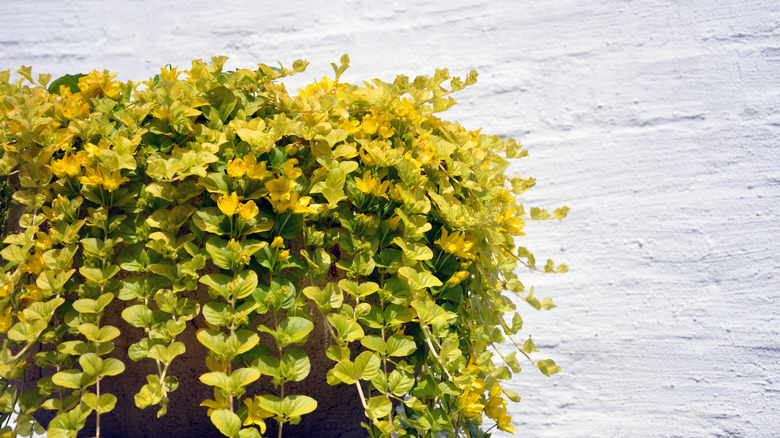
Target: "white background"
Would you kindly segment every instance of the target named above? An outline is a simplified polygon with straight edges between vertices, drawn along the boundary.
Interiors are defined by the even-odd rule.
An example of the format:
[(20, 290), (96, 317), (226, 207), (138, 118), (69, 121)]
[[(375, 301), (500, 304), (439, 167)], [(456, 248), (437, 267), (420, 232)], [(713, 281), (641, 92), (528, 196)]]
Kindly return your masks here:
[(523, 196), (526, 204), (553, 208), (565, 204), (572, 208), (565, 222), (529, 224), (524, 242), (542, 261), (548, 257), (572, 267), (566, 276), (525, 275), (526, 284), (535, 284), (539, 296), (552, 296), (559, 308), (541, 313), (523, 305), (526, 332), (532, 334), (544, 357), (553, 357), (565, 370), (549, 379), (529, 367), (512, 382), (524, 400), (511, 408), (518, 437), (563, 437), (780, 436), (779, 249), (780, 153), (780, 6), (776, 0), (516, 1), (379, 2), (121, 1), (0, 1), (0, 70), (33, 64), (35, 72), (59, 75), (107, 68), (124, 79), (145, 80), (167, 63), (186, 69), (192, 59), (228, 54), (230, 67), (254, 67), (258, 62), (291, 64), (298, 57), (312, 62), (301, 80), (309, 81), (331, 72), (329, 64), (347, 52), (353, 61), (345, 81), (432, 73), (438, 67), (463, 76), (473, 68), (481, 74), (477, 85), (463, 92), (447, 117), (475, 130), (518, 139), (532, 154), (513, 165), (513, 171), (538, 178), (538, 186)]

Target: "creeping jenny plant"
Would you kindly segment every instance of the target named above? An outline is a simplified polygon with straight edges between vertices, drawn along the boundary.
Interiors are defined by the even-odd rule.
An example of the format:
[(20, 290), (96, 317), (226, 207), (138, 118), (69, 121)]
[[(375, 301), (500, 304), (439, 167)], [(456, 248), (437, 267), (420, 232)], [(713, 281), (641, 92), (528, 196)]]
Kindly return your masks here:
[[(520, 399), (505, 384), (520, 368), (518, 353), (547, 375), (560, 371), (551, 359), (534, 360), (534, 342), (515, 343), (523, 322), (507, 292), (538, 309), (555, 307), (549, 298), (539, 300), (518, 280), (517, 267), (537, 268), (532, 254), (517, 243), (525, 221), (563, 218), (567, 209), (526, 209), (516, 198), (534, 185), (534, 179), (504, 176), (510, 160), (527, 154), (516, 142), (471, 131), (436, 116), (456, 103), (450, 94), (476, 82), (476, 72), (460, 80), (439, 69), (434, 76), (354, 85), (338, 80), (350, 61), (344, 55), (334, 74), (290, 95), (278, 80), (304, 70), (306, 62), (296, 61), (292, 69), (269, 67), (223, 71), (224, 57), (194, 62), (189, 72), (166, 67), (150, 81), (120, 83), (107, 71), (65, 77), (49, 86), (50, 74), (33, 78), (28, 67), (18, 70), (22, 78), (10, 83), (10, 71), (0, 72), (0, 175), (5, 175), (3, 209), (20, 206), (3, 234), (0, 282), (0, 408), (7, 423), (0, 433), (9, 437), (43, 430), (31, 415), (44, 409), (55, 413), (46, 430), (50, 438), (72, 437), (95, 415), (96, 430), (86, 432), (100, 437), (100, 418), (116, 406), (110, 383), (138, 361), (153, 361), (157, 371), (138, 382), (134, 402), (139, 409), (155, 406), (162, 417), (179, 382), (169, 366), (189, 353), (178, 337), (190, 321), (203, 320), (196, 339), (209, 350), (199, 383), (213, 388), (213, 399), (196, 401), (225, 437), (259, 437), (269, 421), (278, 423), (278, 436), (316, 408), (319, 394), (290, 393), (288, 384), (308, 378), (311, 360), (301, 348), (319, 317), (330, 332), (328, 385), (351, 385), (365, 410), (364, 426), (370, 436), (482, 436), (491, 427), (513, 432), (506, 401)], [(128, 348), (129, 364), (112, 357), (113, 340), (129, 330), (147, 334)], [(32, 389), (20, 385), (30, 363), (47, 371)], [(100, 318), (112, 307), (121, 309), (122, 324), (109, 325)], [(273, 391), (258, 392), (252, 384), (269, 375)], [(518, 351), (503, 355), (496, 346), (511, 339)], [(548, 261), (541, 271), (562, 272), (567, 268)], [(207, 301), (197, 300), (198, 289), (209, 292)]]

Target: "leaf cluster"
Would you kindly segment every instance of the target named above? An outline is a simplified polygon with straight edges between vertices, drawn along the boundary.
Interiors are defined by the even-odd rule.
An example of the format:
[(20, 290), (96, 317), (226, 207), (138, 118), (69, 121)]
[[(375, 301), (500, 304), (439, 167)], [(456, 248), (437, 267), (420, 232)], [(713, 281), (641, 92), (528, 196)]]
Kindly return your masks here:
[[(214, 398), (201, 402), (216, 428), (227, 437), (259, 437), (269, 421), (293, 425), (317, 407), (316, 394), (290, 394), (284, 385), (306, 379), (312, 365), (302, 347), (319, 318), (330, 333), (328, 384), (353, 386), (366, 412), (365, 427), (371, 436), (486, 436), (479, 427), (487, 418), (503, 431), (514, 431), (505, 405), (520, 398), (504, 384), (519, 370), (518, 352), (548, 376), (560, 370), (551, 359), (533, 361), (534, 344), (530, 338), (512, 355), (494, 348), (522, 330), (522, 320), (507, 292), (515, 294), (537, 309), (555, 307), (549, 298), (538, 300), (520, 281), (515, 268), (524, 265), (537, 270), (532, 253), (517, 244), (527, 220), (561, 219), (568, 209), (526, 209), (516, 198), (535, 184), (534, 178), (506, 177), (509, 160), (527, 155), (517, 142), (479, 133), (438, 117), (455, 103), (451, 94), (476, 82), (475, 71), (460, 79), (438, 69), (433, 76), (349, 84), (339, 81), (350, 60), (345, 56), (334, 66), (334, 80), (326, 77), (290, 95), (280, 80), (305, 69), (307, 63), (297, 60), (291, 68), (265, 66), (226, 72), (224, 56), (193, 62), (190, 71), (167, 67), (149, 81), (120, 83), (108, 71), (66, 76), (50, 84), (49, 74), (34, 79), (28, 66), (17, 71), (21, 78), (11, 83), (9, 71), (0, 73), (0, 173), (11, 202), (22, 212), (2, 238), (0, 285), (0, 412), (18, 419), (0, 431), (5, 436), (25, 435), (40, 428), (30, 414), (45, 408), (56, 413), (47, 430), (50, 438), (75, 436), (90, 415), (97, 415), (95, 436), (100, 436), (100, 415), (111, 411), (118, 400), (100, 385), (134, 365), (112, 358), (113, 340), (129, 329), (146, 334), (127, 351), (132, 362), (153, 361), (157, 369), (134, 396), (137, 408), (158, 407), (158, 417), (166, 414), (170, 395), (179, 385), (169, 366), (188, 352), (180, 337), (187, 322), (197, 318), (206, 324), (196, 338), (209, 352), (200, 382), (213, 388)], [(52, 372), (24, 392), (16, 384), (32, 362)], [(125, 325), (114, 326), (102, 320), (107, 308), (119, 306)], [(252, 383), (268, 375), (277, 391), (258, 394)], [(540, 271), (566, 272), (549, 261)], [(198, 291), (208, 291), (208, 301), (198, 300)]]

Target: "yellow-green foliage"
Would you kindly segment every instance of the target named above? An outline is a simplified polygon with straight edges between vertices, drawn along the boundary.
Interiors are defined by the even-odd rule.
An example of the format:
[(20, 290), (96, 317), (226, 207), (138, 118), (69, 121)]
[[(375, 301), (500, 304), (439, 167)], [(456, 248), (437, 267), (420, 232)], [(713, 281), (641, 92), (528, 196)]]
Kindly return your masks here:
[[(119, 83), (107, 71), (63, 78), (47, 91), (49, 74), (32, 79), (29, 67), (18, 71), (22, 78), (11, 83), (8, 70), (0, 74), (0, 174), (25, 213), (3, 236), (0, 282), (0, 332), (4, 333), (0, 357), (1, 411), (17, 419), (1, 431), (5, 437), (37, 427), (30, 414), (42, 408), (57, 411), (47, 430), (50, 438), (74, 436), (90, 414), (99, 416), (115, 407), (116, 396), (100, 391), (100, 384), (134, 365), (110, 357), (120, 328), (100, 322), (106, 306), (120, 306), (127, 330), (144, 330), (148, 337), (129, 348), (132, 361), (156, 361), (158, 373), (149, 376), (134, 398), (138, 408), (158, 405), (162, 416), (178, 379), (168, 373), (170, 363), (188, 352), (177, 338), (188, 320), (202, 317), (210, 328), (197, 332), (198, 339), (210, 352), (201, 382), (214, 388), (214, 399), (203, 401), (214, 424), (226, 437), (259, 437), (269, 420), (294, 424), (316, 408), (315, 394), (288, 394), (283, 385), (307, 378), (311, 362), (299, 346), (305, 342), (319, 311), (328, 322), (331, 335), (329, 385), (353, 385), (366, 410), (366, 428), (372, 436), (438, 436), (437, 431), (478, 437), (485, 417), (503, 431), (514, 431), (506, 412), (506, 400), (519, 397), (502, 385), (521, 369), (514, 354), (503, 355), (494, 347), (521, 330), (522, 321), (505, 291), (511, 291), (537, 309), (554, 307), (548, 298), (540, 301), (525, 291), (514, 270), (521, 264), (536, 270), (532, 254), (515, 243), (526, 220), (562, 218), (567, 210), (524, 209), (515, 197), (533, 186), (535, 180), (504, 176), (510, 159), (526, 155), (515, 142), (470, 131), (435, 116), (455, 104), (450, 94), (476, 82), (476, 72), (460, 80), (439, 69), (433, 77), (397, 77), (391, 84), (376, 80), (359, 86), (338, 81), (349, 61), (344, 55), (334, 74), (290, 96), (279, 79), (304, 70), (306, 62), (295, 61), (292, 70), (261, 65), (254, 70), (223, 71), (224, 58), (193, 62), (190, 71), (165, 68), (150, 81)], [(29, 361), (55, 373), (24, 392), (17, 386)], [(550, 360), (531, 360), (534, 345), (529, 339), (517, 350), (548, 376), (560, 369)], [(246, 391), (262, 375), (271, 376), (278, 390), (274, 395)], [(195, 290), (208, 287), (209, 302), (197, 302)], [(37, 344), (55, 344), (57, 349), (31, 355)], [(566, 271), (549, 261), (542, 271)], [(272, 316), (269, 326), (257, 322), (261, 314)]]

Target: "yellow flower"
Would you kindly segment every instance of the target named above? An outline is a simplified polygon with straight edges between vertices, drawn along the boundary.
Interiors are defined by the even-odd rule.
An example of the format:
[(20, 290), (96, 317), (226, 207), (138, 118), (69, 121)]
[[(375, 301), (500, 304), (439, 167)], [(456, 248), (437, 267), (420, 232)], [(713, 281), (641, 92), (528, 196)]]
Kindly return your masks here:
[(12, 293), (14, 288), (14, 283), (13, 278), (5, 274), (0, 274), (0, 298), (6, 297)]
[(240, 158), (235, 159), (231, 160), (227, 163), (227, 173), (234, 178), (238, 178), (243, 177), (246, 173), (247, 169), (244, 160)]
[(458, 406), (461, 411), (465, 416), (470, 417), (475, 417), (481, 415), (482, 411), (485, 406), (481, 402), (480, 394), (469, 391), (465, 391), (458, 399)]
[(500, 385), (496, 382), (497, 383), (494, 383), (489, 392), (489, 396), (492, 397), (497, 397), (502, 394), (502, 389)]
[(30, 303), (34, 302), (43, 301), (43, 290), (36, 285), (24, 285), (25, 291), (19, 298), (21, 303), (26, 306)]
[(376, 133), (377, 129), (378, 129), (381, 122), (380, 119), (373, 115), (366, 115), (362, 121), (362, 131), (366, 134), (372, 134)]
[(377, 131), (377, 132), (380, 136), (384, 138), (388, 138), (393, 136), (395, 132), (394, 128), (389, 124), (391, 123), (384, 121), (379, 127)]
[(356, 120), (354, 120), (344, 119), (341, 128), (342, 129), (347, 132), (348, 136), (356, 133), (360, 131), (360, 122)]
[(81, 165), (78, 159), (75, 155), (67, 154), (60, 160), (52, 161), (47, 167), (58, 177), (62, 177), (66, 175), (71, 176), (79, 175), (81, 169)]
[(458, 284), (463, 280), (469, 276), (469, 273), (466, 271), (458, 271), (447, 281), (447, 285), (450, 286), (454, 286)]
[(266, 418), (272, 417), (274, 414), (263, 409), (258, 402), (257, 404), (254, 399), (244, 399), (244, 403), (247, 407), (248, 410), (247, 415), (247, 419), (243, 422), (243, 426), (248, 426), (255, 424), (259, 426), (261, 434), (265, 433), (266, 427), (264, 420)]
[(332, 91), (335, 85), (335, 81), (327, 77), (323, 77), (321, 81), (306, 85), (305, 89), (298, 89), (298, 95), (301, 97), (309, 97), (316, 96), (328, 93)]
[(515, 211), (514, 206), (503, 213), (497, 213), (497, 223), (504, 229), (513, 235), (518, 236), (523, 236), (526, 234), (520, 230), (524, 227), (524, 222), (513, 215)]
[(488, 402), (485, 406), (485, 412), (488, 417), (497, 421), (502, 417), (506, 416), (506, 402), (503, 398), (497, 397), (491, 397)]
[(86, 168), (86, 175), (79, 178), (79, 181), (88, 185), (100, 185), (110, 192), (115, 191), (122, 183), (130, 181), (129, 179), (121, 176), (120, 170), (110, 172), (101, 167), (95, 168)]
[(366, 171), (362, 178), (355, 178), (355, 185), (358, 190), (366, 194), (370, 194), (373, 188), (377, 183), (378, 180), (371, 176), (371, 171)]
[(506, 416), (502, 416), (498, 421), (497, 419), (497, 425), (500, 430), (510, 433), (514, 433), (515, 429), (511, 424), (511, 416), (505, 415)]
[(271, 247), (275, 248), (279, 248), (283, 246), (284, 242), (284, 239), (280, 236), (276, 236), (272, 242), (271, 245)]
[(460, 257), (471, 259), (475, 257), (470, 252), (473, 246), (473, 242), (466, 240), (464, 233), (459, 231), (449, 234), (446, 229), (442, 227), (440, 238), (433, 243), (438, 244), (444, 251)]
[(231, 216), (235, 214), (238, 208), (239, 202), (238, 197), (236, 192), (233, 192), (229, 195), (221, 195), (217, 201), (218, 208), (227, 216)]
[(395, 132), (394, 128), (381, 116), (375, 114), (365, 115), (361, 124), (361, 128), (364, 134), (377, 134), (384, 138), (390, 138)]
[(2, 318), (0, 320), (0, 333), (4, 333), (8, 331), (13, 325), (12, 311), (13, 311), (12, 307), (8, 306), (5, 311)]
[(102, 72), (94, 71), (85, 76), (79, 78), (79, 86), (81, 95), (87, 98), (97, 97), (103, 95), (112, 99), (115, 99), (119, 96), (121, 89), (120, 83), (111, 80), (118, 74), (111, 74), (107, 69)]
[(256, 158), (253, 154), (249, 154), (244, 157), (244, 160), (246, 171), (247, 176), (252, 179), (264, 179), (268, 177), (273, 176), (273, 172), (267, 170), (267, 163), (264, 161), (260, 163), (257, 163)]
[(36, 232), (36, 237), (33, 242), (33, 245), (43, 251), (44, 251), (52, 247), (52, 241), (50, 237), (47, 233), (41, 232)]
[(29, 256), (26, 263), (21, 265), (20, 268), (23, 271), (32, 274), (37, 274), (41, 272), (44, 268), (45, 264), (42, 258), (42, 254), (39, 249), (36, 249), (34, 253)]
[(283, 165), (283, 172), (290, 180), (294, 180), (302, 175), (302, 170), (294, 165), (298, 163), (298, 160), (293, 158), (286, 161)]
[(63, 95), (64, 104), (61, 108), (62, 115), (66, 118), (71, 119), (75, 118), (81, 115), (85, 115), (89, 114), (89, 105), (81, 99), (81, 94), (77, 93), (76, 95), (70, 95), (70, 90), (66, 85), (64, 90), (67, 90), (68, 96)]
[(387, 193), (389, 186), (389, 181), (382, 182), (380, 178), (371, 175), (370, 171), (366, 171), (362, 178), (355, 178), (355, 185), (358, 190), (364, 193), (369, 194), (379, 197), (384, 197), (385, 199), (389, 199)]
[(227, 361), (225, 359), (219, 360), (215, 360), (208, 356), (206, 356), (205, 362), (208, 369), (213, 372), (226, 372), (228, 367)]
[(265, 184), (266, 190), (267, 188), (269, 192), (269, 196), (272, 201), (277, 201), (287, 199), (289, 199), (293, 186), (293, 182), (281, 177), (276, 179), (268, 181)]
[(183, 72), (177, 72), (178, 67), (172, 67), (170, 70), (162, 66), (160, 75), (163, 80), (168, 81), (175, 82), (178, 80), (178, 76)]
[(214, 387), (214, 400), (208, 399), (200, 403), (200, 406), (204, 406), (208, 407), (207, 415), (210, 416), (213, 411), (223, 409), (229, 409), (230, 405), (230, 400), (224, 395), (220, 389)]
[(311, 197), (305, 196), (299, 198), (299, 194), (293, 191), (287, 199), (277, 200), (271, 199), (270, 202), (277, 212), (281, 212), (291, 210), (295, 213), (313, 213), (314, 211), (311, 207), (307, 207), (311, 200)]
[(238, 208), (239, 214), (244, 220), (248, 220), (253, 218), (259, 214), (259, 210), (254, 201), (251, 200), (247, 202), (242, 204)]

